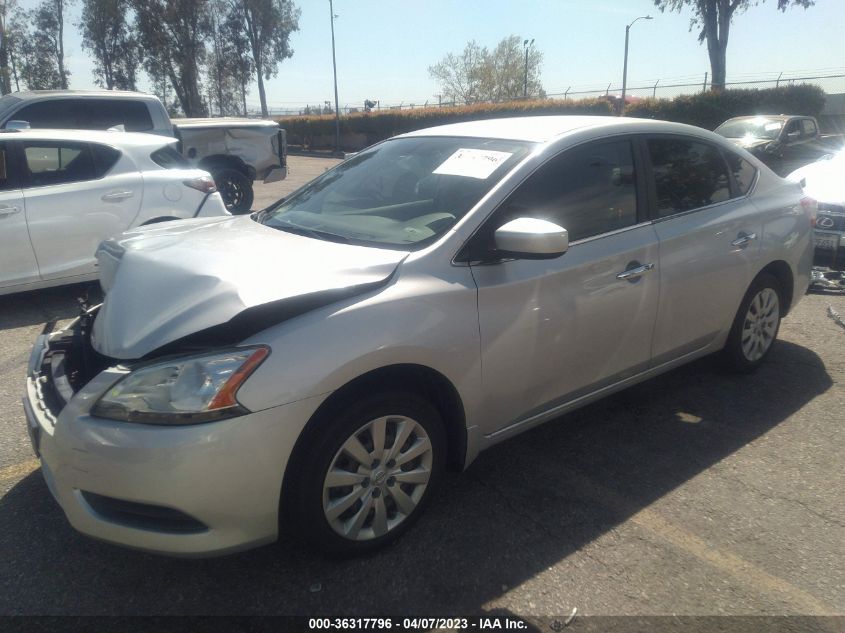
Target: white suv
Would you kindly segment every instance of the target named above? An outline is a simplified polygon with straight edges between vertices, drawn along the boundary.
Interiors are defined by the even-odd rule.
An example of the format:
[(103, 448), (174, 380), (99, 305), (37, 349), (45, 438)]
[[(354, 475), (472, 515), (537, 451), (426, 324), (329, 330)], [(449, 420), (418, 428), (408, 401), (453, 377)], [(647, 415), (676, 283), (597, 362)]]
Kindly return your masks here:
[(101, 241), (136, 226), (175, 219), (229, 215), (208, 172), (189, 167), (175, 148), (176, 140), (154, 135), (113, 132), (43, 130), (21, 130), (0, 132), (0, 295), (20, 291), (91, 280), (97, 277), (95, 251)]

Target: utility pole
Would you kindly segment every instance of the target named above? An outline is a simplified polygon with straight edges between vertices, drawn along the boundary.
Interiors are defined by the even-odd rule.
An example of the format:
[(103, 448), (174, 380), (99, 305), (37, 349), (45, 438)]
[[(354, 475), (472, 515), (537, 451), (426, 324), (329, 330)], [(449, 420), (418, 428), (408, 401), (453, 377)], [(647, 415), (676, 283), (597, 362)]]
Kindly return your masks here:
[(626, 97), (627, 81), (628, 54), (629, 44), (629, 32), (634, 23), (641, 19), (649, 20), (654, 19), (649, 15), (638, 17), (626, 26), (625, 33), (624, 59), (623, 70), (623, 78), (620, 110), (619, 115), (624, 116), (625, 101)]
[(333, 13), (333, 0), (329, 0), (330, 6), (331, 28), (333, 65), (334, 83), (335, 109), (335, 125), (336, 131), (335, 148), (336, 152), (340, 153), (340, 121), (339, 104), (337, 82), (336, 57), (335, 48), (334, 21), (337, 16)]
[(529, 40), (525, 38), (524, 43), (524, 52), (525, 56), (524, 73), (524, 91), (523, 98), (527, 100), (528, 67), (528, 57), (530, 48), (534, 45), (534, 39)]

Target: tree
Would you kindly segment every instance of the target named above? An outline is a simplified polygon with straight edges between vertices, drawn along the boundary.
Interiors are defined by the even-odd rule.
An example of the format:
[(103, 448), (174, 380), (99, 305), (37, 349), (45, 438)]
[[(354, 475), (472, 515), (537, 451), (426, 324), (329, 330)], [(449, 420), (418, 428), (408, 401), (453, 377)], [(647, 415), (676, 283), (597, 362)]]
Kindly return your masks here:
[[(706, 42), (711, 66), (711, 84), (714, 91), (724, 90), (726, 78), (726, 53), (731, 23), (734, 15), (747, 9), (749, 5), (757, 4), (759, 0), (654, 0), (655, 4), (661, 11), (670, 10), (680, 11), (688, 5), (693, 13), (690, 28), (700, 27), (699, 42)], [(782, 11), (793, 5), (807, 8), (814, 5), (815, 0), (777, 0), (777, 8)]]
[[(468, 42), (461, 54), (448, 53), (440, 62), (428, 68), (430, 76), (440, 85), (441, 95), (445, 100), (472, 103), (480, 101), (500, 101), (521, 98), (525, 89), (526, 69), (522, 39), (515, 34), (502, 39), (491, 52), (474, 41)], [(527, 91), (529, 95), (544, 95), (539, 78), (542, 61), (542, 53), (532, 46), (528, 54)]]
[(129, 0), (83, 0), (81, 21), (77, 26), (81, 28), (83, 47), (92, 53), (95, 63), (94, 73), (98, 84), (110, 89), (136, 90), (136, 79), (140, 61), (140, 52), (137, 39), (130, 27), (128, 17), (130, 10)]
[(262, 116), (268, 116), (268, 112), (264, 80), (277, 76), (278, 66), (283, 60), (291, 57), (293, 53), (290, 43), (290, 34), (299, 30), (300, 11), (291, 0), (231, 0), (231, 6), (239, 17), (249, 45), (254, 69), (257, 79)]
[(211, 90), (217, 103), (217, 111), (222, 116), (237, 114), (246, 115), (246, 96), (251, 77), (254, 71), (248, 39), (242, 27), (241, 14), (235, 10), (227, 0), (212, 0), (211, 7), (213, 34), (208, 73)]
[(164, 77), (168, 79), (175, 93), (182, 110), (186, 116), (202, 117), (208, 115), (207, 107), (201, 96), (200, 69), (206, 60), (205, 40), (212, 32), (207, 0), (130, 0), (136, 15), (136, 29), (144, 58), (144, 66), (154, 83)]
[(12, 13), (16, 6), (16, 0), (0, 0), (0, 94), (9, 94), (12, 90), (12, 72), (10, 72), (10, 56), (12, 53), (9, 40), (8, 23)]
[(64, 47), (63, 43), (64, 23), (64, 12), (69, 0), (45, 0), (31, 11), (21, 12), (26, 24), (20, 41), (21, 75), (29, 89), (67, 89), (69, 73), (64, 67)]

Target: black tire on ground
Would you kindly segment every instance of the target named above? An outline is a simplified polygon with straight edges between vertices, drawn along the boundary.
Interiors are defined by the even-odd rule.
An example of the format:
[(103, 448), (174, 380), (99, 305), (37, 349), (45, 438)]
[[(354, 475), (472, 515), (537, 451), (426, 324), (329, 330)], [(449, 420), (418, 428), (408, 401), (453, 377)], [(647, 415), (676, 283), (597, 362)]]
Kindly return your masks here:
[[(416, 521), (429, 501), (445, 467), (447, 444), (442, 420), (437, 410), (428, 400), (414, 392), (393, 389), (369, 394), (362, 394), (320, 414), (302, 446), (298, 448), (291, 465), (293, 470), (286, 478), (285, 502), (280, 509), (280, 522), (285, 528), (290, 522), (303, 539), (319, 550), (331, 555), (344, 557), (365, 554), (395, 540)], [(366, 450), (377, 454), (373, 439), (379, 434), (365, 429), (366, 425), (381, 418), (386, 418), (383, 446), (391, 447), (400, 435), (404, 420), (411, 420), (422, 428), (422, 432), (415, 431), (397, 447), (400, 455), (410, 455), (427, 436), (431, 449), (429, 453), (400, 465), (393, 459), (387, 460), (394, 452), (386, 450), (383, 454), (386, 461), (377, 468), (374, 461), (365, 482), (356, 486), (324, 488), (330, 468), (336, 473), (339, 469), (362, 473), (362, 467), (341, 448), (355, 435)], [(334, 504), (355, 495), (356, 501), (335, 520), (334, 527), (327, 516), (324, 504)], [(417, 472), (428, 469), (430, 473), (426, 485), (401, 483), (397, 480), (405, 478), (396, 469)], [(379, 536), (376, 524), (376, 487), (386, 510), (383, 525), (389, 528)], [(337, 530), (353, 524), (359, 515), (366, 517), (361, 524), (358, 541), (343, 535)], [(416, 506), (406, 514), (400, 511), (400, 503), (416, 498)]]
[(214, 181), (227, 209), (234, 214), (242, 214), (250, 211), (254, 200), (254, 194), (251, 180), (241, 172), (234, 169), (221, 169), (212, 173)]
[[(778, 333), (784, 304), (781, 285), (775, 276), (763, 272), (754, 280), (744, 296), (734, 320), (731, 331), (722, 352), (722, 358), (728, 368), (736, 372), (745, 373), (753, 372), (763, 363), (770, 352)], [(763, 346), (749, 347), (754, 339), (763, 341)], [(758, 322), (768, 322), (769, 328), (759, 326)], [(776, 302), (772, 303), (772, 297), (776, 297)], [(761, 335), (755, 337), (755, 332)]]

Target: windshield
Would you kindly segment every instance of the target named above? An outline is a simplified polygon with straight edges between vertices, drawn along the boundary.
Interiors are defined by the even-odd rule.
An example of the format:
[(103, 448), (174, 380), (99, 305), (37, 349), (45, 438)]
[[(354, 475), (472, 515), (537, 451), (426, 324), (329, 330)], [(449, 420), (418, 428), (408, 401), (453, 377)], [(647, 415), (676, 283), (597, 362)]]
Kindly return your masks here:
[(752, 138), (772, 140), (777, 140), (783, 125), (782, 121), (761, 117), (752, 118), (728, 121), (718, 127), (715, 132), (727, 138)]
[(527, 142), (477, 138), (437, 137), (414, 137), (389, 140), (354, 156), (311, 182), (292, 197), (260, 214), (256, 220), (268, 226), (321, 239), (409, 250), (422, 247), (446, 232), (464, 215), (515, 165), (532, 150), (533, 144)]

